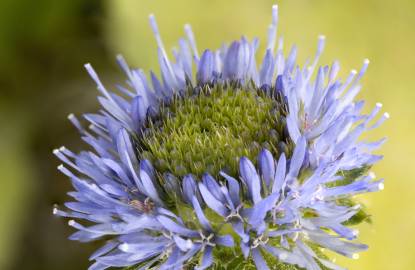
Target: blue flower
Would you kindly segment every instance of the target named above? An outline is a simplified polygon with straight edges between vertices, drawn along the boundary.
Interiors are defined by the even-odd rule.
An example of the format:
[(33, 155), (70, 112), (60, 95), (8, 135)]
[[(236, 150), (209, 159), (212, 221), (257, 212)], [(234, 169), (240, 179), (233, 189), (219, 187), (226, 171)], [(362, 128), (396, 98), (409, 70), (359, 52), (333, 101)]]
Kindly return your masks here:
[[(316, 260), (328, 267), (334, 267), (332, 263), (318, 256), (312, 249), (312, 244), (316, 244), (345, 256), (356, 258), (359, 252), (366, 249), (365, 245), (340, 239), (354, 240), (358, 233), (342, 224), (357, 213), (359, 206), (346, 207), (337, 205), (336, 200), (344, 196), (360, 193), (376, 191), (383, 188), (383, 180), (373, 181), (372, 176), (367, 176), (351, 184), (342, 186), (330, 188), (324, 185), (339, 180), (337, 174), (340, 161), (329, 164), (319, 166), (312, 175), (300, 182), (298, 176), (304, 160), (306, 148), (306, 139), (300, 138), (287, 170), (286, 157), (282, 154), (277, 163), (268, 150), (263, 150), (258, 157), (260, 172), (256, 170), (252, 162), (242, 156), (240, 162), (240, 177), (242, 184), (242, 188), (236, 179), (224, 173), (221, 174), (227, 181), (227, 185), (211, 185), (209, 189), (205, 181), (199, 184), (202, 196), (208, 206), (231, 223), (235, 231), (241, 237), (241, 249), (246, 258), (251, 253), (258, 269), (268, 269), (261, 253), (269, 253), (275, 256), (281, 261), (299, 266), (308, 269), (319, 269)], [(313, 211), (316, 217), (308, 218), (304, 216), (306, 210)], [(246, 190), (245, 194), (241, 194), (240, 190)], [(330, 230), (336, 234), (328, 233), (326, 229)], [(246, 202), (251, 202), (251, 206), (247, 206)], [(212, 179), (211, 183), (218, 183)], [(275, 244), (280, 243), (280, 248)]]
[[(187, 228), (182, 219), (166, 208), (163, 200), (162, 187), (157, 184), (155, 177), (155, 172), (151, 164), (146, 159), (138, 162), (134, 155), (131, 143), (125, 130), (120, 129), (116, 142), (119, 160), (114, 160), (111, 156), (99, 157), (90, 152), (77, 155), (64, 148), (55, 151), (56, 156), (88, 178), (81, 178), (75, 175), (62, 165), (58, 169), (70, 178), (76, 191), (68, 194), (78, 201), (64, 204), (72, 211), (64, 211), (54, 208), (54, 213), (66, 217), (86, 220), (97, 224), (87, 227), (82, 225), (73, 220), (69, 220), (69, 225), (79, 230), (69, 239), (87, 242), (106, 236), (119, 237), (109, 242), (90, 258), (97, 261), (90, 269), (105, 269), (111, 266), (131, 266), (145, 262), (143, 269), (162, 259), (170, 258), (160, 265), (160, 269), (181, 269), (183, 264), (193, 257), (197, 252), (202, 252), (204, 258), (199, 269), (205, 269), (212, 264), (212, 250), (216, 245), (227, 246), (233, 246), (233, 238), (229, 235), (219, 235), (212, 227), (203, 212), (196, 195), (196, 190), (188, 187), (195, 186), (194, 180), (189, 176), (181, 188), (186, 195), (183, 199), (191, 197), (191, 205), (201, 226), (199, 230)], [(71, 159), (75, 159), (76, 165)]]
[[(178, 50), (173, 52), (176, 60), (171, 62), (164, 47), (154, 16), (150, 15), (150, 23), (157, 41), (161, 78), (150, 72), (149, 80), (142, 70), (130, 69), (123, 57), (116, 57), (127, 78), (127, 87), (118, 86), (118, 94), (107, 90), (89, 63), (85, 66), (101, 94), (98, 99), (102, 109), (98, 114), (84, 114), (91, 127), (87, 131), (73, 114), (68, 119), (79, 129), (83, 140), (93, 149), (74, 153), (63, 147), (53, 152), (64, 164), (57, 168), (70, 178), (75, 191), (67, 193), (75, 200), (64, 204), (68, 210), (54, 209), (54, 214), (70, 218), (69, 225), (77, 229), (70, 239), (85, 242), (106, 238), (107, 242), (90, 257), (92, 270), (133, 266), (137, 269), (181, 269), (186, 268), (205, 269), (216, 265), (214, 253), (230, 251), (247, 264), (252, 259), (258, 269), (270, 269), (273, 263), (280, 262), (311, 270), (326, 269), (342, 269), (322, 255), (321, 248), (327, 249), (354, 259), (368, 246), (356, 242), (357, 232), (346, 225), (360, 210), (360, 205), (352, 201), (352, 195), (383, 190), (383, 180), (377, 180), (363, 169), (382, 158), (371, 153), (385, 141), (369, 142), (358, 141), (361, 134), (378, 126), (387, 118), (388, 113), (374, 121), (382, 106), (378, 104), (369, 115), (362, 114), (363, 102), (353, 101), (360, 89), (359, 81), (366, 71), (368, 63), (366, 59), (359, 73), (353, 71), (344, 82), (336, 78), (340, 65), (335, 61), (331, 67), (320, 67), (314, 79), (313, 74), (324, 46), (325, 37), (320, 37), (315, 58), (301, 69), (296, 63), (296, 47), (285, 57), (282, 51), (282, 39), (276, 38), (278, 15), (274, 5), (264, 59), (258, 69), (255, 56), (259, 45), (258, 40), (249, 41), (244, 37), (216, 51), (205, 50), (200, 56), (190, 26), (185, 26), (187, 40), (180, 40)], [(222, 166), (217, 175), (208, 172), (209, 168), (201, 168), (206, 172), (198, 176), (189, 171), (182, 175), (175, 175), (168, 164), (160, 171), (160, 160), (150, 160), (143, 157), (144, 150), (140, 143), (155, 126), (176, 116), (167, 110), (176, 102), (211, 94), (216, 88), (256, 92), (274, 104), (269, 114), (278, 124), (270, 131), (264, 130), (271, 138), (262, 145), (256, 161), (244, 156), (232, 156), (232, 160), (239, 160), (239, 168), (236, 174)], [(178, 157), (193, 158), (190, 154), (174, 150), (166, 157), (175, 165)], [(214, 156), (190, 147), (200, 159), (215, 163)], [(244, 142), (242, 152), (251, 156), (258, 142)], [(194, 136), (185, 130), (180, 130), (180, 136)], [(222, 128), (220, 123), (215, 123), (216, 133)], [(360, 171), (348, 178), (346, 172)], [(200, 166), (200, 160), (192, 160), (194, 166)], [(247, 127), (251, 126), (250, 119), (244, 119)], [(165, 112), (167, 116), (159, 122)]]

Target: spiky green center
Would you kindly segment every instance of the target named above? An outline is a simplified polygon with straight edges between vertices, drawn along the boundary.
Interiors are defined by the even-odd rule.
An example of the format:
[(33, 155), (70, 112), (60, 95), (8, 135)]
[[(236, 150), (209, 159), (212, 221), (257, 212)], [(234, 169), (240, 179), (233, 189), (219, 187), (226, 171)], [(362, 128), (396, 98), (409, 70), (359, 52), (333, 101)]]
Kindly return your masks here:
[(212, 89), (207, 87), (201, 89), (199, 93), (190, 95), (184, 98), (176, 98), (168, 105), (162, 106), (159, 120), (150, 122), (141, 142), (141, 156), (152, 161), (158, 172), (170, 172), (177, 176), (183, 176), (189, 173), (199, 176), (206, 172), (217, 175), (220, 170), (224, 170), (234, 175), (237, 173), (238, 160), (242, 155), (255, 160), (260, 150), (265, 147), (277, 154), (278, 143), (283, 132), (283, 126), (280, 120), (279, 107), (277, 100), (266, 95), (260, 90), (249, 90), (232, 87), (223, 87), (217, 86)]

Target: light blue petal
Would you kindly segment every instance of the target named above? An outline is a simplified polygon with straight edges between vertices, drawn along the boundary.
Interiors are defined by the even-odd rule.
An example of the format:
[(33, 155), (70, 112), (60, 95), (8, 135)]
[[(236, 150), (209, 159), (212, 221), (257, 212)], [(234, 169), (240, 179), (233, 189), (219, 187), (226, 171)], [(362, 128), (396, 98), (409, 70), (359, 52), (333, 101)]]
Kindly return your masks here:
[(273, 193), (259, 202), (255, 204), (250, 213), (250, 215), (248, 219), (250, 224), (254, 227), (258, 226), (265, 221), (264, 220), (264, 219), (268, 211), (269, 211), (275, 206), (277, 201), (279, 197), (279, 193)]
[(273, 157), (270, 151), (266, 149), (264, 149), (259, 153), (258, 160), (259, 168), (263, 179), (265, 182), (267, 187), (269, 187), (271, 182), (274, 178), (275, 174), (275, 162)]
[(206, 173), (202, 176), (203, 183), (213, 196), (218, 200), (225, 203), (226, 199), (218, 183), (210, 174)]
[(244, 182), (247, 186), (252, 200), (255, 203), (257, 203), (262, 199), (261, 194), (261, 182), (259, 177), (254, 166), (251, 161), (247, 158), (243, 156), (240, 160), (239, 164), (240, 172), (242, 178)]
[(208, 220), (203, 212), (197, 199), (195, 196), (193, 196), (192, 201), (193, 207), (197, 216), (198, 219), (203, 228), (208, 231), (213, 231), (213, 229)]
[(229, 247), (233, 247), (234, 245), (234, 240), (232, 236), (230, 235), (226, 235), (222, 236), (216, 236), (215, 239), (215, 243), (217, 243), (219, 245)]
[[(203, 256), (201, 264), (199, 266), (195, 267), (195, 270), (202, 270), (207, 268), (211, 266), (213, 262), (213, 248), (209, 246), (207, 246), (204, 251), (203, 254)], [(203, 56), (202, 57), (203, 59)]]
[(299, 138), (296, 144), (293, 155), (290, 161), (290, 168), (288, 173), (288, 177), (293, 178), (297, 178), (300, 170), (303, 164), (304, 159), (306, 151), (306, 140), (304, 137), (300, 137), (302, 138)]
[(240, 201), (240, 196), (239, 192), (240, 188), (239, 183), (236, 179), (228, 175), (223, 172), (220, 172), (221, 176), (222, 176), (227, 180), (228, 184), (229, 194), (232, 200), (235, 207), (239, 206), (241, 204)]
[(285, 155), (283, 152), (280, 156), (277, 166), (275, 175), (274, 180), (274, 182), (272, 186), (272, 193), (279, 192), (281, 193), (283, 191), (281, 190), (284, 185), (286, 176), (286, 160)]
[(200, 183), (199, 184), (199, 189), (202, 196), (206, 204), (213, 210), (220, 215), (224, 217), (226, 217), (228, 213), (228, 211), (224, 205), (214, 197), (206, 187), (204, 184)]
[(205, 50), (203, 53), (199, 62), (197, 74), (196, 73), (197, 82), (200, 84), (205, 84), (211, 82), (213, 78), (214, 64), (214, 58), (213, 53), (209, 50)]
[(269, 270), (269, 268), (266, 262), (260, 252), (258, 248), (254, 248), (256, 249), (252, 249), (252, 257), (255, 263), (257, 269), (260, 270)]
[(180, 225), (173, 221), (171, 219), (164, 216), (158, 216), (157, 219), (163, 227), (167, 229), (169, 231), (181, 235), (189, 237), (198, 237), (199, 235), (199, 233), (197, 232), (184, 227), (185, 226)]
[(197, 188), (197, 185), (195, 180), (191, 174), (184, 176), (183, 181), (183, 197), (186, 203), (187, 202), (188, 204), (192, 204), (192, 200), (193, 196), (195, 196)]

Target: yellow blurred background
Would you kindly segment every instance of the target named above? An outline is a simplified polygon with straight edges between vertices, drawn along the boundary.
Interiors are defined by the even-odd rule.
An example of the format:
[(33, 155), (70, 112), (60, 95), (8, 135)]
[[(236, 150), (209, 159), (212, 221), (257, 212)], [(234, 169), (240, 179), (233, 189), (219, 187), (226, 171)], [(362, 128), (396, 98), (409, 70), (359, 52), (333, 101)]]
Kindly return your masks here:
[(361, 198), (367, 205), (373, 216), (373, 224), (360, 225), (362, 241), (370, 245), (370, 250), (354, 261), (338, 259), (350, 269), (381, 270), (415, 270), (415, 143), (414, 139), (415, 117), (415, 0), (352, 0), (344, 1), (322, 0), (283, 0), (279, 1), (251, 0), (108, 0), (104, 1), (56, 0), (27, 1), (21, 0), (0, 0), (0, 252), (0, 269), (87, 269), (87, 258), (97, 245), (75, 243), (65, 239), (71, 232), (64, 220), (52, 216), (53, 203), (63, 203), (67, 198), (64, 194), (71, 189), (67, 179), (56, 171), (57, 161), (52, 155), (52, 149), (64, 144), (74, 150), (80, 150), (83, 146), (76, 132), (66, 120), (66, 115), (72, 112), (78, 114), (97, 110), (96, 89), (83, 70), (83, 63), (91, 61), (108, 85), (125, 79), (115, 64), (115, 54), (122, 53), (132, 66), (158, 71), (156, 48), (148, 23), (148, 14), (155, 13), (167, 48), (175, 46), (177, 41), (183, 34), (183, 24), (191, 23), (200, 49), (219, 47), (222, 42), (229, 42), (242, 36), (261, 38), (263, 45), (271, 14), (271, 5), (277, 3), (280, 11), (279, 32), (284, 38), (286, 52), (293, 43), (298, 45), (300, 63), (313, 54), (319, 33), (327, 36), (327, 45), (320, 64), (330, 64), (335, 58), (342, 63), (343, 74), (360, 67), (365, 57), (372, 61), (363, 83), (363, 91), (359, 97), (367, 100), (367, 109), (372, 108), (376, 102), (382, 102), (392, 118), (379, 129), (370, 133), (367, 137), (374, 139), (386, 136), (390, 139), (379, 152), (386, 157), (372, 169), (377, 175), (386, 179), (386, 189), (381, 193), (365, 195)]

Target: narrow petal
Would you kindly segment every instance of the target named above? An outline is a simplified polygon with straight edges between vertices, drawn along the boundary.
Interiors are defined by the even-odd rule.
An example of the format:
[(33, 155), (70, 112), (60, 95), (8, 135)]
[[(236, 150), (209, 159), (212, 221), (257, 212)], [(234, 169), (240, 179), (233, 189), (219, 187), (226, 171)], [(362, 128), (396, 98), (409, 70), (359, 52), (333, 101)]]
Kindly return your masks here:
[(302, 136), (297, 142), (294, 151), (293, 155), (290, 161), (290, 167), (288, 175), (291, 178), (297, 178), (300, 170), (303, 164), (304, 159), (306, 150), (306, 139)]
[(213, 248), (209, 246), (207, 247), (206, 247), (203, 253), (203, 256), (201, 264), (198, 266), (194, 268), (197, 270), (202, 270), (207, 268), (211, 266), (213, 262)]
[(182, 226), (171, 220), (171, 219), (164, 216), (158, 216), (157, 219), (162, 225), (164, 227), (169, 231), (185, 236), (190, 237), (198, 237), (198, 232), (188, 229)]
[(261, 184), (260, 179), (253, 164), (252, 163), (248, 158), (244, 157), (242, 157), (239, 164), (240, 172), (242, 178), (244, 182), (247, 186), (252, 200), (255, 203), (259, 202), (262, 198), (261, 197)]
[(239, 206), (240, 204), (240, 196), (239, 192), (240, 188), (239, 183), (236, 179), (222, 172), (219, 173), (227, 180), (228, 184), (229, 193), (235, 207)]
[(192, 199), (193, 207), (194, 209), (198, 219), (203, 228), (208, 231), (213, 231), (213, 229), (210, 224), (208, 220), (203, 212), (197, 199), (194, 195)]
[(277, 166), (275, 175), (274, 182), (272, 186), (272, 193), (279, 192), (281, 192), (281, 190), (284, 184), (286, 173), (286, 160), (285, 155), (286, 154), (282, 153), (279, 159)]
[(205, 84), (211, 82), (213, 78), (214, 64), (214, 57), (213, 53), (209, 50), (205, 50), (207, 51), (204, 51), (199, 62), (198, 69), (196, 77), (199, 84)]
[(263, 149), (259, 154), (258, 158), (258, 162), (261, 174), (267, 186), (269, 187), (271, 182), (274, 178), (275, 174), (275, 162), (273, 157), (270, 151), (266, 149)]
[(266, 262), (260, 252), (258, 248), (252, 250), (252, 257), (255, 263), (257, 269), (260, 270), (269, 270), (269, 268)]
[(228, 212), (226, 208), (223, 204), (223, 203), (216, 199), (206, 187), (204, 184), (200, 183), (199, 184), (199, 189), (202, 196), (206, 204), (213, 210), (220, 215), (224, 217), (226, 217)]
[(230, 235), (225, 235), (223, 236), (216, 236), (215, 238), (215, 242), (219, 245), (227, 247), (233, 247), (234, 245), (234, 240), (232, 236)]

